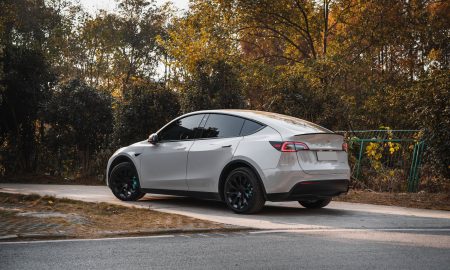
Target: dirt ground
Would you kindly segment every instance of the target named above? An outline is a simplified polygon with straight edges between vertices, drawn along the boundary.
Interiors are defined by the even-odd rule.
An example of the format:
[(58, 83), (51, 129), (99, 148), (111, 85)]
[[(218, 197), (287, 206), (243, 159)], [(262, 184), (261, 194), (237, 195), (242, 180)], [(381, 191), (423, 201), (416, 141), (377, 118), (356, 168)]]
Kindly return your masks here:
[(21, 174), (19, 175), (0, 177), (0, 183), (9, 183), (44, 184), (50, 184), (73, 185), (105, 185), (105, 181), (100, 177), (74, 177), (70, 178), (59, 176), (48, 175), (38, 174)]
[(450, 211), (450, 194), (446, 193), (427, 193), (423, 192), (415, 193), (399, 193), (377, 192), (354, 190), (350, 190), (348, 194), (337, 197), (333, 200), (338, 201), (372, 204), (416, 208), (426, 209), (443, 210)]
[(172, 233), (235, 230), (243, 229), (235, 226), (221, 224), (178, 215), (159, 212), (147, 209), (122, 207), (105, 203), (91, 203), (65, 199), (57, 199), (53, 197), (43, 197), (36, 195), (24, 195), (0, 193), (0, 240), (22, 239), (86, 238), (92, 238), (109, 237), (123, 235), (148, 235), (164, 233)]

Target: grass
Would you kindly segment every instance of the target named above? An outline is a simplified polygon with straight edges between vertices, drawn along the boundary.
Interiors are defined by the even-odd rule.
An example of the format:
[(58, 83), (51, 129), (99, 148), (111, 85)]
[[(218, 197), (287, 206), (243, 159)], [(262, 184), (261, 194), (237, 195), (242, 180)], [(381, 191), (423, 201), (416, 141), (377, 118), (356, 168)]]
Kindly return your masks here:
[(68, 178), (60, 176), (47, 175), (41, 174), (19, 174), (17, 175), (0, 177), (0, 183), (10, 183), (33, 184), (48, 184), (71, 185), (105, 185), (104, 179), (99, 178), (91, 176), (89, 177), (76, 177)]
[(66, 199), (62, 199), (46, 196), (0, 193), (0, 235), (16, 235), (20, 238), (95, 238), (125, 235), (148, 235), (165, 233), (211, 231), (240, 230), (240, 227), (217, 223), (174, 214), (165, 213), (147, 209), (126, 207), (104, 203), (92, 203)]

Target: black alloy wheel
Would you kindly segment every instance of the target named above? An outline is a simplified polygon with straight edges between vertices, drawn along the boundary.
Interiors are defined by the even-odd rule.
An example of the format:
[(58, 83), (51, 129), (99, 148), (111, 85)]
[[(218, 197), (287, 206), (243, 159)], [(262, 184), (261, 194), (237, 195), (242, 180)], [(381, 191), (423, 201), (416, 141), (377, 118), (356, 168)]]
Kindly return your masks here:
[(119, 199), (125, 201), (134, 201), (141, 198), (146, 194), (141, 191), (137, 172), (133, 164), (129, 162), (124, 162), (115, 166), (112, 171), (110, 175), (109, 181), (109, 185), (114, 195)]
[(262, 190), (254, 173), (249, 169), (245, 167), (241, 167), (233, 170), (228, 176), (225, 182), (224, 189), (224, 198), (229, 208), (231, 208), (234, 212), (247, 214), (254, 213), (259, 211), (263, 208), (265, 201)]

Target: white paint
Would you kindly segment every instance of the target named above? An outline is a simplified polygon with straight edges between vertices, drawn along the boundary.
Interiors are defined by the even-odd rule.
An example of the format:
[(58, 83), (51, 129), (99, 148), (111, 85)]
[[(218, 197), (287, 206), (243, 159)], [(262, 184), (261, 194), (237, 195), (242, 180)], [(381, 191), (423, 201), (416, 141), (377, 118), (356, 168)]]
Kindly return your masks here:
[(409, 228), (381, 229), (373, 228), (375, 229), (303, 229), (281, 230), (272, 230), (252, 231), (248, 233), (253, 234), (259, 234), (282, 233), (294, 233), (317, 232), (369, 232), (373, 231), (396, 232), (450, 232), (450, 228), (446, 229), (447, 228), (439, 229), (440, 228), (432, 229), (419, 229)]

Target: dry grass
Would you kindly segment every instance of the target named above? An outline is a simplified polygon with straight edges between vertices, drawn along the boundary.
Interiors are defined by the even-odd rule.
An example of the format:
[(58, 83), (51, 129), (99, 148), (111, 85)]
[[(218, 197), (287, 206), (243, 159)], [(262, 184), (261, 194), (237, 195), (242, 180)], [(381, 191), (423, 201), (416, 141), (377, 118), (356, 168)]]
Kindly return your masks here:
[[(7, 235), (14, 234), (28, 239), (27, 235), (31, 232), (46, 238), (62, 237), (67, 238), (84, 238), (101, 237), (117, 235), (141, 235), (171, 232), (226, 230), (236, 230), (240, 227), (226, 225), (179, 215), (160, 212), (147, 209), (126, 207), (103, 203), (91, 203), (66, 199), (57, 199), (53, 197), (33, 195), (25, 195), (0, 193), (0, 235)], [(42, 217), (36, 217), (36, 213), (50, 216)]]
[(81, 177), (67, 178), (59, 176), (46, 175), (40, 174), (19, 174), (12, 176), (6, 176), (0, 177), (0, 183), (11, 183), (34, 184), (49, 184), (72, 185), (105, 185), (105, 180), (100, 178), (94, 177)]
[(414, 193), (400, 193), (378, 192), (355, 190), (350, 190), (348, 194), (337, 197), (333, 200), (340, 201), (373, 204), (382, 205), (427, 209), (442, 210), (450, 211), (450, 193), (428, 193), (424, 192)]

